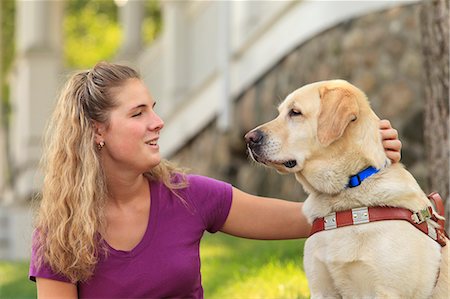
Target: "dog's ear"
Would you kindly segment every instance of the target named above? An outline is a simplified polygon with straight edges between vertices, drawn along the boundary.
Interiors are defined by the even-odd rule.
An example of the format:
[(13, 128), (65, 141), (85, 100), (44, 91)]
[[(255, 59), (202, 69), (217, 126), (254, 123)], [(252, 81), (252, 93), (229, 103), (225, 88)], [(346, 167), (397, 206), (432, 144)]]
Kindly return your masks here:
[(319, 142), (326, 147), (342, 136), (349, 123), (357, 119), (359, 109), (356, 98), (356, 95), (349, 90), (343, 87), (330, 88), (324, 87), (319, 88), (319, 92), (321, 100), (321, 108), (318, 120), (318, 131), (317, 133)]

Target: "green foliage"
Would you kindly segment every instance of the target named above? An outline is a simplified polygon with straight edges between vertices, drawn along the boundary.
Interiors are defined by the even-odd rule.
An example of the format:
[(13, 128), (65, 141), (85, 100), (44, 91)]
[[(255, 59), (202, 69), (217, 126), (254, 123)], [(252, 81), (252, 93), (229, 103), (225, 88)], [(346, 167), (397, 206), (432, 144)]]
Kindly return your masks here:
[(0, 56), (1, 62), (0, 77), (1, 91), (0, 97), (1, 99), (0, 104), (2, 107), (1, 111), (3, 115), (0, 115), (0, 119), (3, 123), (4, 126), (7, 126), (7, 121), (10, 108), (8, 99), (9, 97), (9, 87), (7, 81), (7, 75), (11, 67), (14, 57), (15, 45), (14, 41), (15, 27), (15, 0), (1, 0), (0, 9), (0, 13), (1, 27), (0, 31), (1, 35), (0, 44)]
[(160, 4), (158, 0), (147, 0), (144, 6), (145, 12), (145, 16), (143, 21), (142, 28), (143, 40), (145, 44), (151, 43), (159, 34), (162, 30), (163, 22), (162, 23), (161, 9)]
[(29, 262), (10, 262), (0, 261), (0, 298), (6, 298), (10, 299), (19, 298), (21, 299), (36, 298), (36, 288), (34, 283), (28, 280), (28, 274)]
[(13, 59), (14, 51), (14, 34), (15, 28), (14, 24), (15, 4), (15, 0), (2, 0), (0, 12), (1, 14), (1, 52), (2, 66), (1, 70), (2, 74), (6, 74), (7, 71), (10, 67)]
[(97, 62), (101, 60), (111, 60), (118, 49), (122, 38), (117, 13), (117, 8), (113, 0), (92, 1), (86, 0), (73, 0), (67, 2), (66, 9), (66, 13), (63, 26), (64, 38), (64, 49), (65, 63), (67, 67), (78, 68), (89, 68)]
[[(119, 49), (122, 39), (122, 32), (118, 18), (118, 9), (113, 0), (98, 0), (94, 1), (84, 0), (72, 0), (67, 3), (66, 8), (66, 14), (64, 22), (64, 46), (65, 66), (73, 68), (89, 68), (97, 62), (103, 60), (112, 60)], [(145, 15), (142, 26), (142, 31), (144, 43), (149, 43), (154, 40), (161, 30), (162, 26), (161, 11), (159, 2), (155, 0), (148, 0), (144, 2)]]

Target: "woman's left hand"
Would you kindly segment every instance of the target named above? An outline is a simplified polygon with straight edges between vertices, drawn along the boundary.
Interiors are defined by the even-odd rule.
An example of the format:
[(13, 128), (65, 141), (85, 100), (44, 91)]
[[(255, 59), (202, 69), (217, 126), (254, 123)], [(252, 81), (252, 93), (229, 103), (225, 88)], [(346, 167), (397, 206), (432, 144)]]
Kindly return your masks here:
[(380, 121), (380, 131), (382, 139), (383, 146), (387, 156), (392, 162), (392, 163), (396, 163), (400, 161), (401, 157), (401, 153), (402, 143), (398, 138), (398, 134), (397, 130), (393, 128), (389, 120), (384, 119)]

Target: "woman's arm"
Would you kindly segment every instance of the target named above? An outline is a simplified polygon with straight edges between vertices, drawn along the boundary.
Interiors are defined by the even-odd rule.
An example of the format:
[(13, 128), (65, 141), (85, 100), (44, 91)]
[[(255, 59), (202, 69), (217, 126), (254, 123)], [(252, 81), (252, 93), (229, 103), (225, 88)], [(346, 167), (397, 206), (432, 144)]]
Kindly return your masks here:
[(78, 293), (76, 285), (71, 283), (63, 282), (60, 281), (37, 277), (36, 279), (37, 293), (37, 297), (40, 299), (54, 298), (77, 299), (78, 297)]
[(304, 238), (308, 236), (310, 231), (310, 226), (302, 212), (303, 203), (275, 199), (255, 196), (244, 192), (233, 187), (233, 199), (231, 208), (228, 217), (221, 231), (232, 235), (246, 238), (259, 239), (272, 239), (274, 240)]

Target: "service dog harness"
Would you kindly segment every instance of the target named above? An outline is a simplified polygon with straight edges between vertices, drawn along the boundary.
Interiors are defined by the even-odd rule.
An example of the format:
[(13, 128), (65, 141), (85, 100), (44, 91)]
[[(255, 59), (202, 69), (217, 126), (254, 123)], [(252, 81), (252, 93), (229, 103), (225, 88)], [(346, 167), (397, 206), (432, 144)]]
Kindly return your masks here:
[[(310, 236), (318, 232), (329, 230), (352, 225), (357, 225), (372, 222), (386, 220), (404, 220), (409, 222), (421, 231), (437, 242), (443, 247), (446, 245), (446, 239), (447, 233), (445, 232), (444, 207), (443, 201), (438, 193), (433, 192), (428, 197), (434, 206), (436, 211), (430, 206), (419, 211), (412, 211), (404, 208), (380, 206), (368, 207), (362, 207), (344, 211), (335, 212), (321, 218), (316, 218), (313, 222)], [(369, 167), (356, 175), (351, 176), (347, 188), (352, 188), (360, 185), (363, 180), (379, 171), (377, 168)], [(430, 219), (437, 223), (437, 227), (428, 221)]]

